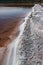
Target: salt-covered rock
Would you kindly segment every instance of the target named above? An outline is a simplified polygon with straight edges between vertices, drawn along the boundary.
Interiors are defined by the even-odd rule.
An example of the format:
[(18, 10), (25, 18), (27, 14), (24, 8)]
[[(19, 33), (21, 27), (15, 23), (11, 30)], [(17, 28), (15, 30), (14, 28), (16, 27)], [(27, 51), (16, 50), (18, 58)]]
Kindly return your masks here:
[[(31, 15), (30, 15), (28, 20), (27, 18), (27, 22), (25, 23), (27, 23), (25, 28), (24, 31), (22, 41), (18, 46), (17, 51), (17, 56), (20, 63), (19, 65), (43, 65), (43, 11), (41, 9), (43, 8), (38, 4), (36, 4), (32, 9)], [(34, 10), (34, 11), (33, 12), (33, 10)]]
[(40, 4), (35, 4), (33, 8), (32, 6), (32, 11), (35, 12), (37, 11), (38, 12), (42, 10), (42, 6), (38, 5)]

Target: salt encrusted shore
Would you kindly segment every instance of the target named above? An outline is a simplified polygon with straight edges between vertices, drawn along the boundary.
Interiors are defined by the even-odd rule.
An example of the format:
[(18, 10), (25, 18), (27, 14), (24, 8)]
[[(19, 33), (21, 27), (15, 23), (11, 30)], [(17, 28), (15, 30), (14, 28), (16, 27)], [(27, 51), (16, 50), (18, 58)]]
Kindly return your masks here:
[[(22, 38), (18, 46), (17, 51), (17, 55), (18, 61), (17, 59), (18, 64), (16, 65), (43, 65), (43, 36), (41, 32), (43, 31), (40, 32), (38, 28), (39, 25), (40, 29), (41, 28), (39, 24), (38, 26), (37, 23), (36, 21), (37, 21), (37, 18), (35, 17), (33, 15), (32, 13), (26, 23), (26, 26), (23, 33)], [(36, 20), (34, 20), (35, 18), (36, 18)], [(38, 23), (40, 23), (39, 20)], [(35, 27), (36, 25), (37, 25), (37, 27)], [(37, 28), (38, 30), (35, 29)], [(37, 4), (37, 6), (38, 6), (38, 5)], [(36, 7), (36, 6), (35, 5), (35, 7)], [(40, 7), (39, 6), (39, 8), (40, 8)], [(36, 9), (36, 11), (37, 11), (37, 10)], [(39, 10), (39, 12), (40, 12), (40, 11)], [(37, 14), (38, 14), (38, 13), (37, 12)], [(35, 22), (35, 23), (34, 24), (34, 22)], [(41, 21), (41, 23), (42, 23), (42, 22)], [(43, 28), (42, 27), (42, 29), (43, 29)], [(33, 17), (34, 17), (34, 18), (33, 18)]]

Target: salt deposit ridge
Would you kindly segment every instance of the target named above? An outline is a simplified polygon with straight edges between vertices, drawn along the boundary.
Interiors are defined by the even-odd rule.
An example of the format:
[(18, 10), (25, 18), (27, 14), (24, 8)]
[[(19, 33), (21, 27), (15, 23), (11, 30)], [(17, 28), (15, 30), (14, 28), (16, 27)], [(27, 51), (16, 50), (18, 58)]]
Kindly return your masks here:
[[(35, 4), (35, 5), (32, 9), (31, 13), (26, 22), (26, 26), (24, 30), (21, 44), (18, 45), (17, 52), (18, 61), (19, 65), (43, 65), (43, 6), (42, 8), (39, 4)], [(18, 65), (18, 64), (17, 63), (17, 65)]]

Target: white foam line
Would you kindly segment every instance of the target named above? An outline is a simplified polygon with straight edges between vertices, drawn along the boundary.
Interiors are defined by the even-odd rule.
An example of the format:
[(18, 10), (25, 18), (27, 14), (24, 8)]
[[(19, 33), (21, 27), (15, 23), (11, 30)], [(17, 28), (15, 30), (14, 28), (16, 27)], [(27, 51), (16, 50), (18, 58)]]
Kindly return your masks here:
[(19, 30), (20, 28), (20, 33), (18, 37), (16, 38), (15, 43), (14, 53), (13, 64), (11, 65), (17, 65), (16, 56), (16, 51), (18, 44), (20, 40), (20, 38), (24, 31), (24, 29), (26, 25), (26, 23), (31, 13), (31, 12), (24, 18), (25, 22), (21, 24)]

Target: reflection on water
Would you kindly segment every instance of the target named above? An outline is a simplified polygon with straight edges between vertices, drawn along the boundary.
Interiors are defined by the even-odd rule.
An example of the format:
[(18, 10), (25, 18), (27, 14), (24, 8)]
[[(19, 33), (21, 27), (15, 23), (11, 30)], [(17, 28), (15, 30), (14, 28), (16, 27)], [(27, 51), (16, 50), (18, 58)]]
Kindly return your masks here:
[[(24, 16), (31, 10), (30, 8), (26, 8), (14, 7), (9, 7), (11, 8), (7, 7), (0, 7), (0, 17), (3, 18), (9, 18), (15, 16), (13, 17), (17, 17), (21, 16), (23, 17)], [(23, 15), (23, 16), (22, 16), (22, 15)]]

